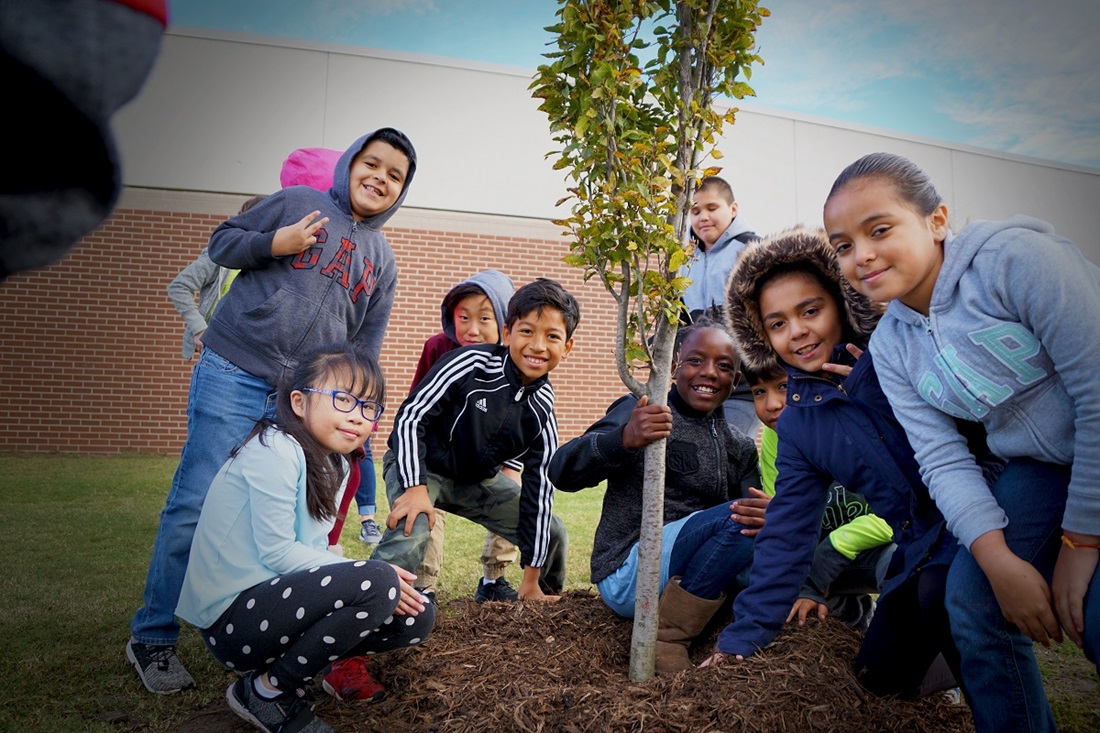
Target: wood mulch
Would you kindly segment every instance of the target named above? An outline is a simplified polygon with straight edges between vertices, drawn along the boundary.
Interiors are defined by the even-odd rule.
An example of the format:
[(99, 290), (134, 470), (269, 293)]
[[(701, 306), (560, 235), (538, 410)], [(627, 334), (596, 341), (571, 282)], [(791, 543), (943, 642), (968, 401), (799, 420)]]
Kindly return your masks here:
[[(644, 731), (655, 733), (747, 732), (776, 733), (899, 731), (925, 733), (974, 731), (967, 705), (952, 704), (939, 694), (917, 702), (878, 698), (863, 693), (849, 668), (860, 642), (856, 632), (832, 620), (784, 630), (770, 649), (747, 660), (639, 683), (627, 679), (631, 623), (616, 616), (594, 594), (574, 590), (558, 604), (450, 602), (440, 612), (433, 635), (420, 647), (373, 657), (370, 668), (388, 688), (387, 698), (375, 704), (341, 703), (320, 694), (316, 712), (338, 731), (386, 732), (491, 733), (502, 731), (529, 733)], [(696, 651), (696, 662), (707, 656), (710, 643)]]

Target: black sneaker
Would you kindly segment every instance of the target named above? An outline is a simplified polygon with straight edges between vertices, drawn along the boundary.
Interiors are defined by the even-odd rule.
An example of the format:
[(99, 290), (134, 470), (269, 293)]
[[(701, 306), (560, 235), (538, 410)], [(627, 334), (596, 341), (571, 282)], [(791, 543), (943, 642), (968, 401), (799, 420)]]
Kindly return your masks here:
[(335, 733), (332, 728), (314, 715), (304, 694), (296, 691), (285, 693), (269, 700), (256, 693), (253, 687), (255, 673), (248, 673), (229, 686), (226, 693), (226, 698), (230, 707), (237, 715), (253, 724), (266, 733)]
[(433, 590), (427, 590), (420, 588), (413, 588), (418, 591), (425, 600), (433, 605), (438, 606), (436, 598), (436, 592)]
[(510, 602), (514, 602), (519, 600), (518, 593), (503, 576), (490, 583), (486, 584), (483, 578), (478, 580), (478, 586), (475, 595), (475, 602), (482, 603), (487, 601)]
[(151, 692), (159, 694), (169, 694), (195, 687), (195, 682), (178, 657), (174, 645), (145, 645), (131, 638), (126, 645), (126, 656), (137, 672), (145, 687)]

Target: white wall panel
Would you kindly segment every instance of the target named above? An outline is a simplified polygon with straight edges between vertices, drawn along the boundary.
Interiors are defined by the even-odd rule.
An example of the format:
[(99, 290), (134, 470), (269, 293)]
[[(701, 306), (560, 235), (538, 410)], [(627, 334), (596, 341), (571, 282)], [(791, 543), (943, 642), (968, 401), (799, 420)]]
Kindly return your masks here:
[(328, 55), (320, 52), (248, 43), (238, 43), (166, 35), (155, 67), (137, 99), (117, 114), (114, 125), (123, 158), (125, 184), (133, 186), (252, 194), (269, 192), (279, 187), (278, 171), (285, 156), (296, 147), (322, 145), (327, 92), (326, 73)]
[[(417, 147), (421, 167), (406, 204), (420, 209), (542, 219), (559, 216), (553, 205), (565, 192), (564, 178), (544, 156), (553, 147), (545, 118), (528, 90), (532, 72), (442, 59), (284, 40), (174, 29), (167, 34), (156, 66), (139, 97), (117, 115), (115, 126), (123, 155), (125, 183), (132, 187), (242, 194), (274, 190), (282, 160), (294, 148), (316, 146), (342, 149), (363, 132), (386, 124), (406, 131)], [(796, 223), (820, 225), (823, 200), (839, 170), (865, 153), (884, 150), (909, 156), (929, 172), (953, 213), (955, 223), (1026, 213), (1048, 220), (1100, 264), (1100, 174), (971, 149), (744, 106), (721, 142), (723, 175), (730, 181), (747, 220), (762, 235)]]

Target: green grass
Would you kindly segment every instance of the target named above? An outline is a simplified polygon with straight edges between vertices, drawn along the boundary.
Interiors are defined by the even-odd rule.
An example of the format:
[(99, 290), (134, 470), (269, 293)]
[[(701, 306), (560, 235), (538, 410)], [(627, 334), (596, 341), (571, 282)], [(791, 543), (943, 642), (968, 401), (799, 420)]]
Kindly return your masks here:
[[(194, 630), (185, 626), (179, 650), (201, 688), (167, 697), (147, 694), (123, 656), (130, 618), (141, 602), (142, 587), (158, 519), (177, 463), (175, 458), (135, 454), (110, 457), (0, 455), (0, 533), (5, 551), (5, 567), (0, 579), (0, 732), (72, 732), (169, 731), (203, 708), (221, 709), (228, 674), (215, 664)], [(1093, 668), (1076, 648), (1067, 644), (1038, 650), (1059, 728), (1065, 733), (1100, 730), (1100, 686)], [(472, 595), (481, 572), (479, 559), (485, 530), (453, 514), (448, 521), (439, 597), (442, 602)], [(588, 560), (604, 490), (592, 489), (574, 494), (558, 493), (555, 508), (569, 529), (569, 588), (588, 588)], [(340, 540), (349, 557), (367, 557), (366, 549), (357, 539), (359, 526), (353, 515)], [(386, 517), (385, 497), (379, 482), (379, 521)], [(511, 568), (506, 576), (517, 585), (521, 570)]]
[[(169, 731), (202, 708), (222, 705), (227, 673), (216, 665), (194, 630), (185, 625), (179, 651), (201, 688), (165, 697), (147, 693), (123, 655), (131, 616), (140, 605), (144, 579), (158, 520), (177, 462), (175, 458), (136, 454), (109, 457), (0, 455), (0, 537), (5, 548), (5, 569), (0, 578), (0, 731)], [(438, 595), (441, 602), (474, 594), (485, 530), (460, 517), (449, 515)], [(588, 560), (603, 493), (600, 488), (574, 494), (558, 493), (555, 509), (570, 530), (569, 588), (588, 588)], [(348, 557), (366, 558), (368, 549), (359, 542), (354, 511), (340, 539)], [(379, 481), (379, 522), (386, 516), (386, 501)], [(508, 579), (518, 586), (520, 569), (507, 570)]]

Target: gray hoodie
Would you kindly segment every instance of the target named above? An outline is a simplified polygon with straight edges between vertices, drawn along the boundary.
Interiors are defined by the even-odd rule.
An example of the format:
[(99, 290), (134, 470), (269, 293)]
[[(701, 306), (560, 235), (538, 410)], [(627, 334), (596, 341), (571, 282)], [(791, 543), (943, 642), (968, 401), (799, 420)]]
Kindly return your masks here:
[[(514, 286), (510, 278), (499, 270), (489, 269), (475, 274), (466, 280), (459, 283), (449, 291), (440, 306), (442, 330), (452, 341), (457, 343), (458, 339), (456, 335), (454, 321), (454, 313), (447, 303), (451, 292), (464, 285), (473, 285), (479, 288), (489, 299), (493, 307), (499, 331), (502, 335), (508, 303), (514, 291)], [(500, 343), (500, 337), (496, 343)]]
[(746, 244), (741, 240), (749, 238), (742, 235), (755, 236), (743, 217), (737, 215), (712, 246), (705, 248), (700, 244), (697, 248), (697, 254), (694, 260), (681, 267), (678, 275), (691, 278), (692, 282), (682, 295), (683, 302), (690, 313), (725, 304), (725, 289), (727, 280)]
[(1021, 215), (1006, 221), (972, 223), (944, 242), (945, 259), (933, 291), (928, 318), (893, 300), (869, 343), (882, 386), (915, 448), (923, 479), (953, 532), (966, 547), (982, 534), (1006, 526), (1007, 521), (951, 417), (984, 423), (991, 451), (1004, 458), (1026, 457), (1073, 467), (1062, 527), (1089, 535), (1100, 531), (1100, 391), (1096, 376), (1100, 355), (1100, 269), (1086, 260), (1073, 243), (1055, 234), (1050, 224)]
[[(212, 235), (208, 249), (209, 257), (219, 265), (242, 270), (214, 315), (203, 338), (205, 345), (242, 369), (276, 386), (284, 372), (294, 369), (300, 357), (320, 345), (347, 340), (358, 343), (371, 353), (378, 355), (391, 311), (397, 278), (397, 268), (392, 249), (380, 230), (403, 203), (417, 169), (414, 151), (401, 195), (388, 210), (357, 222), (352, 217), (349, 194), (350, 164), (354, 158), (380, 131), (359, 138), (343, 154), (335, 167), (333, 187), (326, 193), (307, 186), (291, 186), (277, 191), (249, 210), (221, 224)], [(318, 233), (317, 244), (295, 256), (273, 257), (270, 250), (276, 229), (297, 222), (315, 209), (330, 220)]]

